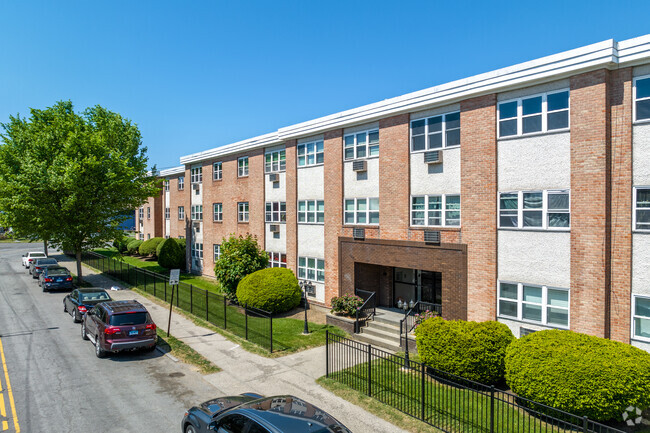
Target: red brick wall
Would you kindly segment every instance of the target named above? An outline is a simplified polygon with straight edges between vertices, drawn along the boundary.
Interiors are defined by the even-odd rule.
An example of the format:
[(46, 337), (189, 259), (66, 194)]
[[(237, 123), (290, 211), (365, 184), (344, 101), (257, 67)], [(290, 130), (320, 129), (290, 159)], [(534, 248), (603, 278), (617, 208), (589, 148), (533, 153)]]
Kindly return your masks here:
[[(148, 234), (150, 238), (159, 237), (163, 236), (164, 210), (163, 205), (163, 193), (162, 188), (160, 193), (154, 197), (150, 197), (147, 202), (143, 206), (144, 209), (143, 214), (143, 226), (144, 240), (148, 240)], [(150, 208), (150, 214), (148, 214), (148, 208)]]
[(286, 182), (285, 186), (286, 190), (286, 243), (287, 267), (293, 270), (297, 276), (297, 245), (298, 240), (297, 236), (297, 164), (296, 155), (297, 145), (296, 140), (292, 140), (285, 143), (286, 155)]
[[(170, 210), (170, 232), (165, 234), (173, 238), (177, 238), (180, 236), (185, 236), (185, 220), (178, 220), (178, 206), (185, 206), (185, 201), (191, 190), (191, 186), (188, 188), (189, 183), (187, 178), (185, 178), (185, 189), (178, 191), (178, 180), (180, 176), (178, 175), (170, 178), (169, 204)], [(185, 208), (185, 212), (189, 212), (189, 209)]]
[(492, 94), (466, 100), (461, 102), (461, 214), (462, 240), (467, 246), (467, 274), (468, 282), (467, 291), (468, 319), (477, 321), (494, 320), (496, 315), (497, 245), (496, 215), (497, 210), (496, 95)]
[(343, 172), (343, 165), (342, 142), (343, 130), (328, 131), (324, 135), (324, 183), (326, 187), (326, 192), (324, 197), (325, 205), (325, 298), (325, 304), (330, 306), (332, 297), (339, 296), (339, 245), (338, 238), (341, 231), (342, 220)]

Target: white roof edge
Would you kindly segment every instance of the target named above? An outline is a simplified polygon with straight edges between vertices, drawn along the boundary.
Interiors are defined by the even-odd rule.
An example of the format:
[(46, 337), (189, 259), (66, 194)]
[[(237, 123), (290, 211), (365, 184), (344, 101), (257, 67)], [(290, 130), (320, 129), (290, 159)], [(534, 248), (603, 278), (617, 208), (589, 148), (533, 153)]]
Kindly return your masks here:
[(464, 99), (537, 84), (567, 77), (574, 74), (602, 68), (616, 69), (617, 67), (637, 64), (650, 60), (650, 34), (618, 42), (612, 39), (544, 57), (421, 90), (281, 128), (274, 132), (190, 155), (181, 157), (180, 164), (188, 164), (266, 146), (279, 144), (287, 140), (318, 134), (329, 130), (377, 120), (384, 117), (432, 108), (457, 102)]
[(185, 171), (185, 167), (186, 166), (182, 165), (180, 166), (161, 170), (157, 173), (159, 177), (171, 176), (179, 174), (183, 174)]

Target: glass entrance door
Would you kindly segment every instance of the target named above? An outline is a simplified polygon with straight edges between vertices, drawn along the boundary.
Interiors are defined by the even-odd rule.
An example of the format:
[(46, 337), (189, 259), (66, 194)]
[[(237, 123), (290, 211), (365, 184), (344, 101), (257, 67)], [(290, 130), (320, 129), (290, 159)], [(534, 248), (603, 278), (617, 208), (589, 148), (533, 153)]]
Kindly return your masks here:
[(428, 271), (420, 271), (420, 280), (419, 301), (436, 304), (441, 304), (441, 273)]
[(396, 306), (398, 301), (408, 302), (412, 300), (415, 302), (420, 301), (436, 304), (441, 304), (441, 280), (442, 274), (438, 272), (426, 271), (404, 268), (394, 268), (394, 305)]

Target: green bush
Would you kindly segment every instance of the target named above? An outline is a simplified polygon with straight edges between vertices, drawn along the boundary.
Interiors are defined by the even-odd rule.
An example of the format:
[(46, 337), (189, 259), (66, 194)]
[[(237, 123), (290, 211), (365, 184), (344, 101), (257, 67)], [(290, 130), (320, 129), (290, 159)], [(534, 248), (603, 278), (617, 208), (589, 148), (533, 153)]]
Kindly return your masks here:
[(508, 348), (506, 356), (506, 381), (513, 391), (520, 396), (578, 415), (601, 421), (620, 419), (624, 410), (629, 406), (645, 409), (650, 405), (650, 354), (627, 344), (569, 331), (547, 330), (533, 333), (516, 341)]
[(426, 320), (420, 324), (415, 331), (417, 347), (422, 362), (435, 368), (478, 382), (486, 384), (495, 384), (501, 382), (504, 376), (506, 347), (515, 339), (507, 325), (493, 321), (482, 322), (460, 321), (447, 321), (437, 316)]
[(124, 236), (114, 240), (113, 245), (117, 250), (120, 254), (122, 254), (126, 252), (128, 247), (128, 243), (132, 241), (134, 239)]
[(232, 298), (236, 297), (236, 293), (239, 282), (246, 276), (256, 271), (266, 268), (268, 264), (268, 254), (258, 245), (257, 238), (249, 234), (236, 236), (232, 233), (229, 238), (222, 241), (221, 248), (221, 255), (214, 268), (215, 276), (223, 288), (227, 297)]
[(363, 299), (358, 296), (354, 295), (344, 295), (339, 297), (333, 297), (331, 301), (332, 311), (336, 313), (341, 313), (347, 316), (355, 316), (357, 309), (363, 305)]
[(185, 258), (184, 252), (179, 245), (174, 239), (165, 239), (164, 241), (159, 243), (157, 250), (158, 260), (159, 265), (168, 269), (184, 268)]
[(290, 269), (282, 268), (267, 268), (255, 272), (246, 276), (239, 282), (236, 293), (237, 298), (240, 303), (274, 313), (280, 313), (288, 311), (294, 308), (299, 304), (301, 297), (301, 290), (297, 279)]
[(139, 254), (142, 256), (156, 256), (157, 247), (161, 242), (165, 240), (164, 238), (160, 237), (155, 237), (145, 241), (140, 245), (139, 250)]
[(127, 245), (127, 252), (132, 255), (138, 253), (140, 245), (144, 242), (143, 241), (135, 239), (130, 241), (129, 241)]

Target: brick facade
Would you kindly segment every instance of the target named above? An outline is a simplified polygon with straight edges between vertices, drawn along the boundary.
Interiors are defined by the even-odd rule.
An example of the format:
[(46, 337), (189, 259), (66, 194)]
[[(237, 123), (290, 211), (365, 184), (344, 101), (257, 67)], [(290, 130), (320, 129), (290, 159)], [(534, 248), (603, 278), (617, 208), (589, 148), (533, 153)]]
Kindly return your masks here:
[(325, 299), (328, 306), (332, 297), (339, 296), (339, 251), (338, 240), (341, 233), (343, 200), (343, 145), (342, 141), (343, 131), (339, 129), (325, 133), (324, 140), (324, 182), (326, 190), (325, 197), (325, 238)]
[(297, 276), (298, 235), (297, 214), (297, 177), (296, 140), (291, 140), (285, 143), (286, 165), (286, 191), (286, 243), (287, 267), (293, 270)]
[[(170, 221), (170, 230), (166, 235), (172, 238), (177, 238), (181, 236), (185, 237), (185, 220), (179, 220), (178, 215), (178, 206), (185, 206), (186, 197), (189, 193), (188, 188), (186, 188), (185, 183), (188, 179), (184, 179), (184, 190), (178, 190), (178, 180), (180, 176), (179, 175), (170, 178), (169, 195)], [(190, 208), (184, 208), (184, 212), (189, 212)]]
[(143, 206), (143, 227), (141, 233), (144, 233), (144, 240), (151, 238), (163, 236), (164, 219), (163, 196), (164, 192), (162, 191), (154, 197), (150, 197), (147, 202)]

